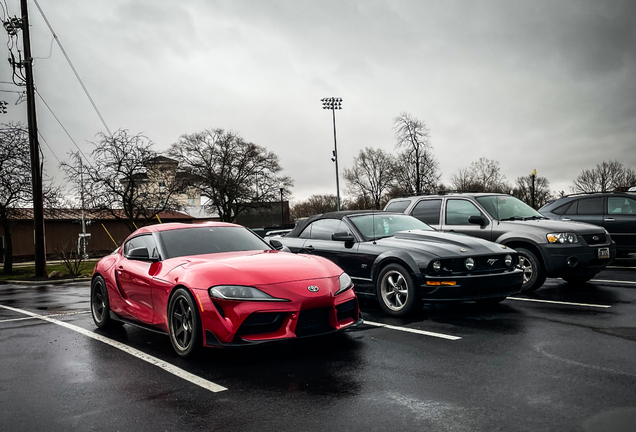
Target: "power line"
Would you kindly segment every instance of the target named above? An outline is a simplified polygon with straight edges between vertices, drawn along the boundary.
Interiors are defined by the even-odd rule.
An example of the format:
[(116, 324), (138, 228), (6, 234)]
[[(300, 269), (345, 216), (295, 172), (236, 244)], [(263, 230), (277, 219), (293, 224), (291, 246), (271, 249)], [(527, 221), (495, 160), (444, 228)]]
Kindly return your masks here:
[(99, 117), (102, 123), (110, 136), (112, 136), (112, 133), (106, 123), (100, 112), (83, 82), (66, 52), (60, 41), (49, 22), (46, 16), (37, 1), (38, 0), (33, 0), (48, 27), (58, 45), (81, 86), (92, 105), (95, 111)]

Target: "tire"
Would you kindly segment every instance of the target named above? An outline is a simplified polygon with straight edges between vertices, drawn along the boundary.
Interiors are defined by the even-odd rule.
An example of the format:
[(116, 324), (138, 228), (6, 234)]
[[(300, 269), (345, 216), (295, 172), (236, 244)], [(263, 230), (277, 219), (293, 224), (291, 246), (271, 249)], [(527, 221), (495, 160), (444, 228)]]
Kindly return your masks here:
[(376, 293), (381, 307), (387, 314), (400, 317), (405, 316), (417, 310), (421, 302), (411, 275), (404, 267), (398, 264), (389, 264), (380, 271), (377, 279), (376, 288)]
[(583, 283), (587, 282), (592, 279), (593, 276), (569, 276), (567, 277), (562, 277), (562, 279), (569, 283), (574, 284)]
[(96, 326), (101, 329), (111, 328), (120, 323), (119, 322), (112, 320), (110, 316), (110, 307), (107, 286), (102, 276), (96, 276), (91, 283), (91, 289), (90, 300), (92, 317)]
[(523, 277), (522, 292), (533, 292), (542, 286), (545, 281), (546, 277), (545, 271), (536, 255), (531, 251), (524, 248), (515, 248), (519, 256), (519, 263), (523, 271)]
[(198, 353), (202, 347), (202, 328), (199, 313), (191, 294), (186, 288), (178, 288), (174, 293), (170, 300), (168, 308), (168, 320), (169, 334), (172, 345), (177, 354), (182, 357), (192, 356)]

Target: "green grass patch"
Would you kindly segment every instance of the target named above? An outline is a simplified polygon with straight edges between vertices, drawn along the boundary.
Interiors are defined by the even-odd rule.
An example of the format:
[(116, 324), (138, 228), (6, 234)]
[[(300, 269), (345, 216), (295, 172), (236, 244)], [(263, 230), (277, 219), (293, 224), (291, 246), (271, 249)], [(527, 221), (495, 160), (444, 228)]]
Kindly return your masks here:
[[(35, 266), (20, 267), (16, 267), (14, 262), (13, 274), (5, 274), (0, 265), (0, 281), (13, 280), (29, 280), (35, 278)], [(57, 271), (64, 275), (63, 277), (71, 277), (65, 265), (61, 263), (47, 263), (46, 270), (47, 268), (47, 275), (54, 271)], [(90, 276), (92, 273), (96, 264), (96, 261), (88, 261), (81, 264), (81, 276)]]

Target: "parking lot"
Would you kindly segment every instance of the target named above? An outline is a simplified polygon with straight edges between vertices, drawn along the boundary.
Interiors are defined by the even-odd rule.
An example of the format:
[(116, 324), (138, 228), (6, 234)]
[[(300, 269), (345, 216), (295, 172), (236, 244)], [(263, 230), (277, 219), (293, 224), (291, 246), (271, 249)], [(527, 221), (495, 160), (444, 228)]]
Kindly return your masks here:
[(509, 298), (500, 304), (486, 307), (471, 303), (425, 306), (421, 312), (407, 319), (387, 318), (373, 302), (362, 303), (365, 325), (339, 335), (236, 349), (206, 350), (200, 358), (188, 360), (177, 357), (166, 336), (127, 326), (113, 331), (97, 331), (89, 311), (89, 282), (77, 282), (58, 285), (0, 285), (0, 425), (2, 430), (155, 430), (278, 431), (282, 430), (449, 431), (526, 431), (548, 430), (571, 431), (633, 431), (636, 418), (636, 257), (618, 259), (589, 284), (573, 285), (558, 279), (548, 279), (543, 288), (532, 294)]

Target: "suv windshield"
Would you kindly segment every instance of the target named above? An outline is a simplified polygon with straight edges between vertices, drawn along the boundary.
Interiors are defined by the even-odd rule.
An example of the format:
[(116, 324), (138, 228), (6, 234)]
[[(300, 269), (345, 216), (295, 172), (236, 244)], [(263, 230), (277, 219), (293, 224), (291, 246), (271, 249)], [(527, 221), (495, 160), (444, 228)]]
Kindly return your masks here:
[(515, 197), (502, 195), (494, 195), (492, 196), (485, 196), (477, 197), (476, 199), (493, 218), (500, 221), (509, 220), (540, 219), (544, 219), (544, 217), (534, 209)]
[(269, 250), (271, 247), (250, 231), (242, 227), (213, 227), (208, 226), (204, 227), (190, 228), (163, 231), (159, 232), (169, 258), (184, 256), (215, 253), (256, 250)]
[(368, 240), (393, 236), (397, 231), (414, 230), (434, 230), (430, 226), (409, 215), (399, 214), (391, 214), (375, 213), (365, 215), (353, 216), (349, 218), (361, 234)]

